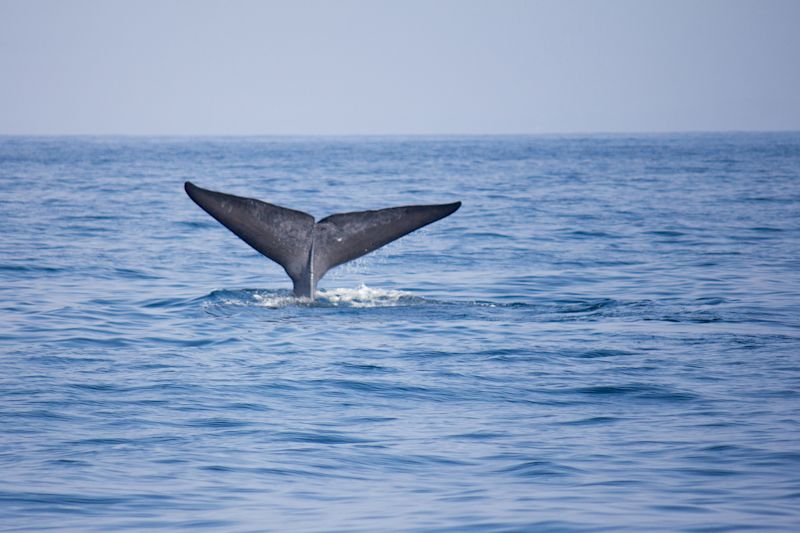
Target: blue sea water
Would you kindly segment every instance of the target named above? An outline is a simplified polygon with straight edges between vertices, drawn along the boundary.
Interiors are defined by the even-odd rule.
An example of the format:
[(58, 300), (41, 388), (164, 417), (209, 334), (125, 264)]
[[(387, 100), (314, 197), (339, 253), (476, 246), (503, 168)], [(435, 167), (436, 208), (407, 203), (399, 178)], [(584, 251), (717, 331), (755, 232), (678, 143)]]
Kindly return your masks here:
[[(224, 531), (796, 531), (800, 526), (800, 133), (579, 136), (295, 138), (0, 137), (0, 529), (4, 531), (185, 529)], [(282, 269), (259, 255), (192, 203), (181, 188), (185, 179), (215, 190), (249, 196), (323, 216), (333, 213), (417, 203), (465, 202), (458, 213), (330, 273), (320, 282), (318, 302), (296, 301)]]

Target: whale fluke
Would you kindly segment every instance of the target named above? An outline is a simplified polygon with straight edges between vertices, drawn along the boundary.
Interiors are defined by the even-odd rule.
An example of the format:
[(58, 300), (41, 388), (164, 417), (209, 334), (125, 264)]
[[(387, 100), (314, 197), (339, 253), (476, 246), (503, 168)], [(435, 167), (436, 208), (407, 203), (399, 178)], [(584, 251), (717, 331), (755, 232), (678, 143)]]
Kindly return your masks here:
[(335, 214), (316, 222), (310, 214), (249, 198), (245, 198), (200, 188), (186, 181), (185, 189), (190, 198), (213, 217), (256, 250), (282, 266), (293, 282), (295, 297), (314, 297), (317, 283), (329, 269), (369, 253), (417, 229), (450, 215), (461, 206), (461, 202), (437, 205), (405, 206), (369, 211)]

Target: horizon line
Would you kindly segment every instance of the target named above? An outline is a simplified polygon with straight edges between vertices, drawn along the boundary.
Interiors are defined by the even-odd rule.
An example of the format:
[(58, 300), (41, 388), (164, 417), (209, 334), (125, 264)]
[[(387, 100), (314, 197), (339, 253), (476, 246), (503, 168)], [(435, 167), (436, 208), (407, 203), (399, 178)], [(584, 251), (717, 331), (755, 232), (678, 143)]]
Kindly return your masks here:
[(156, 137), (213, 137), (217, 138), (268, 137), (327, 138), (396, 137), (527, 137), (542, 136), (595, 136), (646, 135), (718, 134), (755, 134), (800, 133), (800, 128), (794, 129), (723, 129), (719, 130), (705, 129), (670, 130), (635, 130), (625, 131), (621, 130), (529, 132), (457, 133), (190, 133), (186, 132), (178, 133), (14, 133), (0, 132), (0, 137)]

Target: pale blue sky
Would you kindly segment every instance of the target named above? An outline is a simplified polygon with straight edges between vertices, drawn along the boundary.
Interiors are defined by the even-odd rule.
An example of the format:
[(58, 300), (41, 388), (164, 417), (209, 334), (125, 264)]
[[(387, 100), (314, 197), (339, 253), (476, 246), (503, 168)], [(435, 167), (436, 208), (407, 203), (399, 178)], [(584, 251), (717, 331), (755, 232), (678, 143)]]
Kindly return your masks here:
[(739, 130), (800, 130), (800, 0), (765, 0), (447, 1), (228, 1), (0, 0), (0, 134), (434, 134)]

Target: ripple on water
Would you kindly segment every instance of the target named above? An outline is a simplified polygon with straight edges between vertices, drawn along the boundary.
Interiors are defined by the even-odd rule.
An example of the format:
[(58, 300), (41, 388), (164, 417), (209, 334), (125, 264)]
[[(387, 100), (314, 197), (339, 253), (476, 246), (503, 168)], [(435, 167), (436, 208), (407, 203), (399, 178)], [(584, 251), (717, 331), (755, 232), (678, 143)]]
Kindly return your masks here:
[[(795, 531), (800, 515), (800, 427), (797, 422), (800, 278), (798, 274), (800, 135), (774, 134), (347, 139), (309, 138), (0, 138), (0, 529), (99, 531), (154, 529), (352, 531)], [(288, 287), (284, 273), (237, 239), (184, 196), (182, 182), (203, 175), (211, 187), (324, 214), (339, 210), (463, 199), (460, 212), (331, 274), (313, 302), (270, 287)]]

